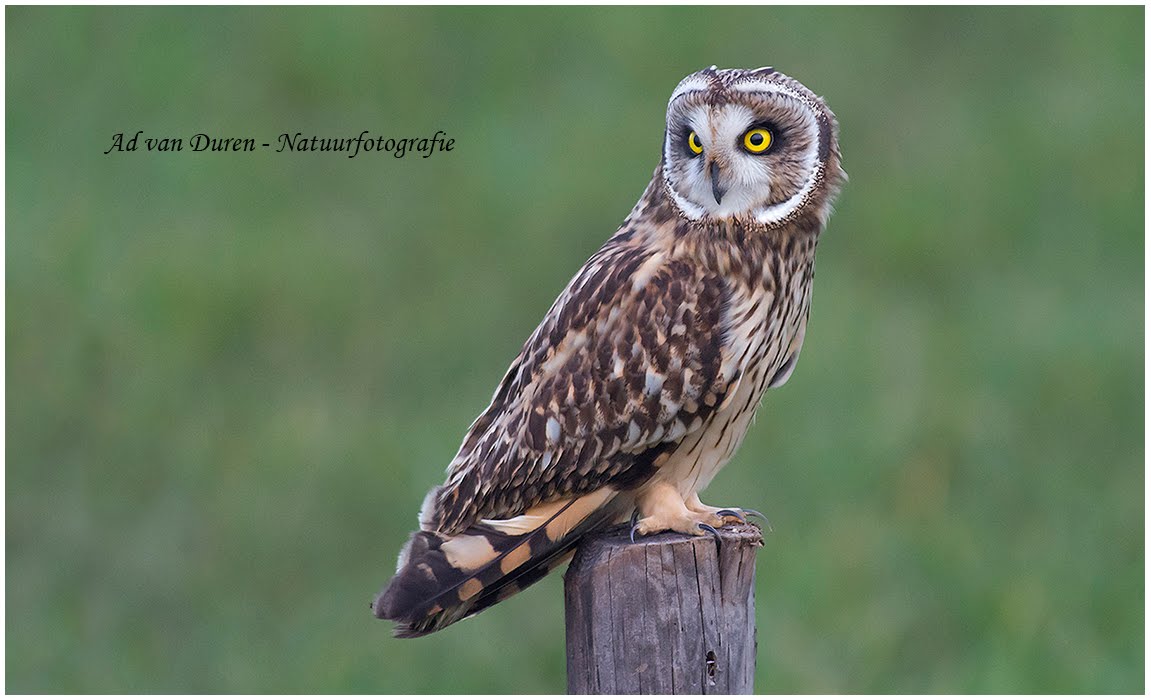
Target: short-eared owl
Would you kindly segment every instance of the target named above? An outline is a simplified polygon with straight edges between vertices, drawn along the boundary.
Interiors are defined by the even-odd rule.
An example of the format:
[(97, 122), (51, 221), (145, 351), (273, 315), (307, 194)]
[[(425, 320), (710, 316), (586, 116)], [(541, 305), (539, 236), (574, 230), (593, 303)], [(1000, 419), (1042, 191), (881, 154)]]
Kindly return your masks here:
[(373, 604), (376, 616), (397, 621), (397, 637), (428, 634), (494, 604), (529, 585), (568, 558), (586, 534), (637, 515), (633, 536), (670, 530), (694, 535), (741, 517), (739, 510), (706, 507), (697, 496), (739, 447), (765, 390), (788, 381), (803, 343), (810, 302), (816, 245), (842, 181), (836, 119), (820, 98), (798, 82), (770, 68), (719, 70), (713, 67), (688, 76), (675, 88), (668, 105), (662, 156), (651, 183), (616, 233), (578, 271), (509, 367), (490, 404), (469, 428), (444, 484), (430, 491), (419, 515), (419, 527), (401, 553), (397, 573)]

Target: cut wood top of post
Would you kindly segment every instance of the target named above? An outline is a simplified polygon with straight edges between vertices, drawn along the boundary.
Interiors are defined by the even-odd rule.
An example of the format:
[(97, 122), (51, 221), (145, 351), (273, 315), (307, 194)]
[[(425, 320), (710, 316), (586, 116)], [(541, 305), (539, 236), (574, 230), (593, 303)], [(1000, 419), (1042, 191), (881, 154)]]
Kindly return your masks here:
[[(593, 543), (608, 545), (615, 547), (643, 547), (673, 544), (698, 540), (714, 539), (710, 534), (704, 533), (695, 537), (673, 532), (667, 532), (637, 537), (633, 544), (629, 538), (629, 526), (621, 525), (590, 536), (581, 544), (581, 548)], [(762, 528), (753, 523), (740, 525), (728, 526), (717, 529), (724, 543), (745, 546), (763, 547), (764, 543)]]

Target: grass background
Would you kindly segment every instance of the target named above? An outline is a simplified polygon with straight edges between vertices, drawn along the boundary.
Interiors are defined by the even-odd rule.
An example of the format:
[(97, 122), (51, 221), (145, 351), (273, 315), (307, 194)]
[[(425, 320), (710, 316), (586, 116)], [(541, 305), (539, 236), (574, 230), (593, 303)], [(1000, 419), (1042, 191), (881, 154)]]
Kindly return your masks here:
[[(635, 203), (658, 159), (665, 101), (681, 76), (705, 66), (777, 66), (823, 94), (839, 117), (848, 184), (821, 247), (814, 305), (803, 358), (791, 382), (771, 394), (742, 450), (704, 497), (763, 509), (777, 528), (758, 557), (759, 692), (1142, 692), (1144, 673), (1143, 237), (1143, 9), (425, 8), (289, 9), (12, 7), (7, 16), (7, 299), (6, 664), (8, 692), (563, 692), (562, 583), (558, 575), (477, 618), (420, 641), (398, 641), (368, 613), (427, 489), (440, 480), (463, 432), (555, 295)], [(116, 131), (151, 136), (252, 136), (268, 142), (282, 132), (424, 136), (443, 128), (457, 149), (426, 159), (314, 154), (104, 153)]]

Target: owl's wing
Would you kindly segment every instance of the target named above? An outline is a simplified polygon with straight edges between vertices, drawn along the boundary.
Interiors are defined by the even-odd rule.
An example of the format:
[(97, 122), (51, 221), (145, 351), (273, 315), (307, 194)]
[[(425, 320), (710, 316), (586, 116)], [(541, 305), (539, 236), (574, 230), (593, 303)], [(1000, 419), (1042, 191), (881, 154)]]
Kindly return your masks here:
[(639, 485), (654, 471), (658, 457), (699, 426), (721, 400), (732, 377), (723, 377), (721, 317), (726, 289), (720, 278), (686, 262), (666, 260), (663, 253), (652, 254), (643, 248), (607, 245), (581, 269), (524, 346), (495, 393), (493, 401), (470, 428), (431, 509), (423, 515), (425, 529), (452, 534), (479, 521), (514, 517), (532, 506), (568, 496), (590, 493), (607, 484)]
[(626, 233), (609, 241), (576, 275), (523, 348), (496, 391), (491, 404), (472, 425), (450, 467), (446, 483), (430, 492), (420, 516), (421, 531), (414, 534), (402, 553), (397, 574), (373, 605), (378, 616), (399, 621), (397, 636), (420, 636), (471, 615), (532, 583), (567, 557), (583, 534), (620, 516), (616, 494), (645, 482), (684, 437), (699, 430), (738, 378), (732, 362), (725, 365), (723, 316), (728, 290), (718, 275), (627, 242)]

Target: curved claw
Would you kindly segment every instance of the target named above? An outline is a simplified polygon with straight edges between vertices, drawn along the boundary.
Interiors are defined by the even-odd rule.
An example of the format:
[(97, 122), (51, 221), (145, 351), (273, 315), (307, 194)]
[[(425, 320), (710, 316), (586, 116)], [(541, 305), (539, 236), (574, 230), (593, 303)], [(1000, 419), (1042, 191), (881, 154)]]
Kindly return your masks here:
[(738, 520), (742, 524), (746, 524), (746, 520), (740, 512), (730, 509), (722, 509), (717, 511), (716, 510), (716, 515), (723, 517), (732, 517)]
[(717, 543), (721, 541), (721, 536), (719, 532), (713, 527), (705, 523), (698, 523), (697, 526), (700, 529), (708, 532), (716, 539)]
[(742, 509), (744, 513), (750, 516), (757, 517), (763, 521), (766, 527), (769, 532), (773, 531), (773, 528), (768, 518), (761, 513), (755, 510), (749, 509)]
[(640, 512), (638, 508), (635, 508), (630, 519), (630, 528), (629, 539), (633, 544), (635, 541), (635, 534), (638, 528), (638, 523)]

